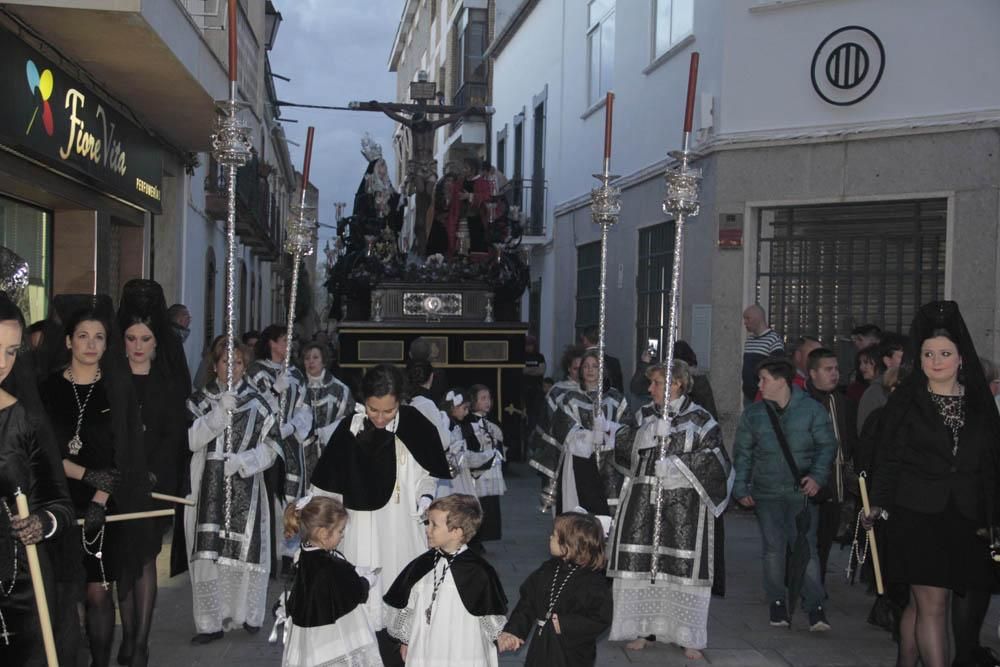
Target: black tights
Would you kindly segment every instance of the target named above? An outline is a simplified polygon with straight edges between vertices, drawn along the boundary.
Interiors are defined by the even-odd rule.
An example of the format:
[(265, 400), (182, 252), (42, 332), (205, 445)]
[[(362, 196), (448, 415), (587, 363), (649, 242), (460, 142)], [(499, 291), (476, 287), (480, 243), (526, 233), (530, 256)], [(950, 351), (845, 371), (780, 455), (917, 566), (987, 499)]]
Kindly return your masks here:
[(86, 629), (89, 641), (91, 656), (91, 666), (96, 667), (108, 667), (110, 660), (111, 648), (114, 636), (115, 618), (115, 608), (111, 592), (100, 583), (88, 582), (86, 588)]
[(125, 592), (118, 586), (118, 597), (122, 626), (122, 640), (119, 652), (119, 663), (140, 667), (144, 667), (148, 659), (148, 643), (157, 593), (156, 561), (154, 559), (144, 565), (139, 576)]
[(953, 666), (975, 665), (980, 646), (979, 642), (980, 632), (990, 605), (991, 595), (989, 591), (968, 590), (964, 595), (953, 594), (951, 606), (952, 620), (952, 627), (955, 644), (955, 655)]

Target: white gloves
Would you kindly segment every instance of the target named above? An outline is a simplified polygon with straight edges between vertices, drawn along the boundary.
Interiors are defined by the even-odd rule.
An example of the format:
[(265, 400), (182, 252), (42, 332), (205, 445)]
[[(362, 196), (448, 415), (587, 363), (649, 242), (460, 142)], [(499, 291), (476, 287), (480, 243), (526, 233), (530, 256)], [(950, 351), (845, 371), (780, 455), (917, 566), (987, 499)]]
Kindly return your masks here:
[(291, 436), (294, 432), (294, 426), (290, 423), (285, 423), (279, 424), (279, 431), (282, 439), (285, 439)]
[(656, 418), (653, 431), (655, 437), (661, 438), (670, 436), (670, 422), (661, 418)]
[(431, 497), (425, 495), (419, 498), (417, 504), (417, 510), (420, 515), (424, 514), (428, 509), (432, 502)]
[(224, 412), (235, 411), (237, 404), (237, 398), (235, 393), (226, 391), (221, 394), (218, 405)]
[(222, 430), (226, 427), (227, 413), (236, 409), (237, 405), (237, 400), (235, 394), (228, 392), (223, 392), (218, 402), (212, 410), (206, 415), (208, 424), (213, 431), (217, 432)]
[(286, 372), (278, 375), (275, 380), (272, 386), (273, 386), (274, 391), (280, 394), (285, 392), (289, 388), (291, 378), (290, 373), (286, 371)]
[(233, 454), (227, 454), (224, 464), (224, 473), (225, 477), (229, 477), (238, 473), (240, 469), (240, 462)]
[(289, 421), (294, 428), (299, 440), (304, 442), (312, 429), (313, 415), (311, 408), (307, 406), (303, 405), (294, 410)]

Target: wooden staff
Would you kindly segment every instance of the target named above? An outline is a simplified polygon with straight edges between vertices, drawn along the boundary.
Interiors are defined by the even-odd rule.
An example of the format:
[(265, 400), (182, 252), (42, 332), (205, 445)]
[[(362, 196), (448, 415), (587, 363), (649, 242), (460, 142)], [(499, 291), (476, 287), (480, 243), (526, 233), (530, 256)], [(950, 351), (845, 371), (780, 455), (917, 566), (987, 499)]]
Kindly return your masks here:
[[(25, 545), (29, 568), (47, 661), (49, 667), (58, 667), (58, 662), (52, 626), (47, 602), (47, 598), (41, 571), (37, 550), (37, 544)], [(15, 494), (18, 517), (22, 519), (28, 518), (30, 513), (26, 496), (18, 489)]]
[[(138, 512), (108, 515), (105, 519), (105, 523), (125, 521), (159, 517), (170, 516), (174, 516), (175, 511), (172, 509), (155, 510)], [(84, 526), (84, 519), (78, 519), (76, 523), (80, 526)]]
[[(875, 575), (877, 594), (884, 595), (884, 588), (874, 529), (874, 527), (867, 529), (867, 537), (869, 542), (872, 559), (873, 570)], [(865, 518), (870, 514), (870, 507), (865, 476), (863, 473), (859, 478), (859, 484)]]
[(197, 505), (194, 501), (184, 498), (155, 492), (151, 492), (150, 497), (154, 499), (183, 505), (192, 506)]

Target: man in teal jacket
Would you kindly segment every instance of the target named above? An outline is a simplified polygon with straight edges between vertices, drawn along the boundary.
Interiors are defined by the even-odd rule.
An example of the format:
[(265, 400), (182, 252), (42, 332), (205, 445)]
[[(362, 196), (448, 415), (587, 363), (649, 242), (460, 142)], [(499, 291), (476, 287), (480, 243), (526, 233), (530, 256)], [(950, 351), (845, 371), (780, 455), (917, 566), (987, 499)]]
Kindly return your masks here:
[[(822, 607), (825, 594), (821, 580), (816, 542), (818, 521), (817, 505), (808, 502), (808, 498), (816, 495), (828, 481), (837, 443), (829, 416), (822, 406), (792, 384), (795, 374), (795, 367), (784, 358), (770, 357), (757, 366), (758, 384), (763, 400), (750, 405), (743, 412), (736, 435), (733, 458), (735, 475), (733, 496), (740, 505), (755, 509), (762, 538), (764, 587), (770, 602), (770, 622), (772, 626), (787, 626), (789, 622), (785, 581), (785, 565), (787, 550), (794, 544), (797, 534), (795, 518), (805, 507), (811, 515), (808, 536), (810, 556), (802, 589), (803, 607), (808, 612), (810, 631), (824, 631), (830, 628)], [(767, 409), (774, 410), (801, 478), (793, 477)]]

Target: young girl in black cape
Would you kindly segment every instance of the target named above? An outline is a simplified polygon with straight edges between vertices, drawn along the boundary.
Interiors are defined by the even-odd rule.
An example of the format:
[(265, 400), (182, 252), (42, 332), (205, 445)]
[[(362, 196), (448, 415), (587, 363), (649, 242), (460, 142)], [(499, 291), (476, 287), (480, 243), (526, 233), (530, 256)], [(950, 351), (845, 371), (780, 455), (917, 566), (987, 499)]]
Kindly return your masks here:
[(299, 535), (302, 544), (294, 570), (293, 583), (286, 605), (287, 615), (283, 667), (306, 667), (314, 665), (341, 664), (359, 667), (382, 665), (375, 633), (364, 606), (377, 575), (368, 569), (355, 567), (337, 550), (348, 523), (348, 513), (340, 501), (324, 496), (306, 496), (286, 508), (284, 518), (285, 536)]
[(518, 650), (530, 639), (530, 644), (525, 663), (526, 667), (581, 667), (595, 664), (597, 638), (610, 627), (612, 618), (612, 594), (605, 573), (604, 529), (596, 516), (579, 512), (567, 512), (556, 517), (548, 548), (553, 557), (526, 578), (520, 589), (520, 599), (498, 640), (500, 652)]

